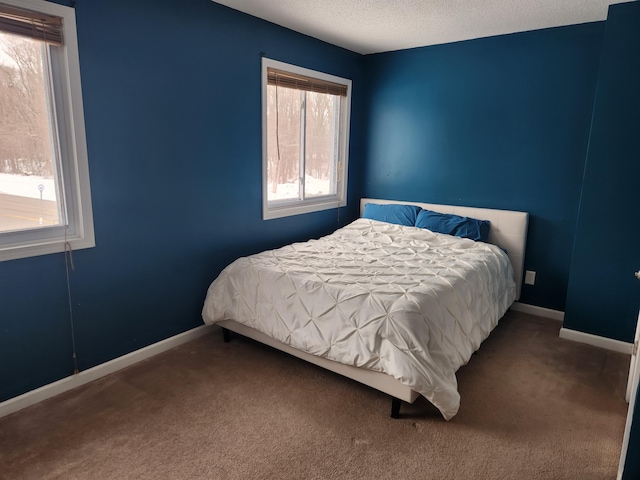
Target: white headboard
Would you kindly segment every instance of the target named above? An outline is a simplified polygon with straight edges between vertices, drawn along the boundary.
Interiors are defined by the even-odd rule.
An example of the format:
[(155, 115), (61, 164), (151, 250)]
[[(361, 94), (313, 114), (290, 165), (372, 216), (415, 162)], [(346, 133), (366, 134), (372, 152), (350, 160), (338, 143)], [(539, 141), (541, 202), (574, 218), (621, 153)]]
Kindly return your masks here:
[(416, 202), (362, 198), (360, 206), (360, 215), (362, 215), (366, 203), (385, 204), (401, 204), (416, 205), (420, 207), (441, 213), (454, 214), (477, 219), (490, 221), (489, 242), (506, 250), (514, 270), (516, 285), (516, 300), (520, 299), (524, 270), (524, 262), (528, 224), (528, 213), (524, 212), (447, 205), (431, 204)]

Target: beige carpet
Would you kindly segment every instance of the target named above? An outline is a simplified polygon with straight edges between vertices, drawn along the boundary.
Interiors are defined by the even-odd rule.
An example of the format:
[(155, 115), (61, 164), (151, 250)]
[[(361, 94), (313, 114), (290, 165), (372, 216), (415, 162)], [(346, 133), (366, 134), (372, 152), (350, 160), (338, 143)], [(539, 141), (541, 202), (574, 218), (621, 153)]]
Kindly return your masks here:
[(443, 420), (435, 408), (421, 398), (412, 405), (403, 404), (400, 420), (389, 419), (390, 397), (241, 337), (225, 345), (220, 334), (207, 336), (95, 382), (0, 419), (0, 479), (41, 479), (438, 479), (615, 479), (627, 408), (624, 398), (629, 357), (558, 338), (559, 323), (510, 311), (472, 360), (457, 373), (462, 405), (459, 413), (450, 423)]

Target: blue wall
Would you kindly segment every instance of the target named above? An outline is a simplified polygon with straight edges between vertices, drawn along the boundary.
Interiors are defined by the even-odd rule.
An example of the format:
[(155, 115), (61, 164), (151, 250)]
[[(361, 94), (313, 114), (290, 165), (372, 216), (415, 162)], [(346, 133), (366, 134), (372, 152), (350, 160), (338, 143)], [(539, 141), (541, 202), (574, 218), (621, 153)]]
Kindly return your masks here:
[(369, 91), (365, 181), (365, 196), (520, 210), (531, 213), (525, 268), (537, 271), (536, 286), (523, 286), (522, 302), (560, 310), (564, 309), (573, 239), (583, 175), (604, 24), (592, 23), (366, 56)]
[[(357, 215), (360, 193), (358, 174), (362, 168), (363, 58), (359, 55), (223, 7), (208, 0), (78, 0), (76, 10), (94, 216), (97, 247), (75, 252), (75, 270), (70, 277), (79, 367), (83, 370), (202, 324), (200, 312), (207, 286), (224, 266), (238, 256), (324, 234)], [(261, 52), (275, 59), (353, 79), (352, 118), (348, 205), (338, 215), (335, 210), (270, 221), (262, 221), (260, 61)], [(0, 402), (73, 373), (69, 312), (63, 254), (0, 263)]]
[(640, 268), (640, 216), (639, 212), (640, 160), (640, 2), (633, 2), (611, 6), (607, 19), (592, 127), (574, 248), (564, 324), (569, 328), (633, 343), (640, 299), (640, 283), (632, 274)]

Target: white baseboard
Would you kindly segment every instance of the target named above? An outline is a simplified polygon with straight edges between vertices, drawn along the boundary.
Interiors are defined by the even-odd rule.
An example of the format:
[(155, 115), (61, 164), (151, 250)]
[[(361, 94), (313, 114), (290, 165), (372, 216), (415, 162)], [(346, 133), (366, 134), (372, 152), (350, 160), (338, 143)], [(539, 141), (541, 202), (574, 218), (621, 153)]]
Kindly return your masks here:
[(564, 319), (564, 312), (560, 311), (537, 306), (523, 303), (515, 302), (511, 307), (512, 310), (535, 315), (555, 320), (562, 322)]
[(559, 335), (561, 338), (587, 344), (614, 351), (631, 355), (633, 351), (633, 344), (621, 341), (599, 336), (565, 328), (561, 328)]
[(0, 418), (44, 400), (93, 381), (163, 352), (212, 332), (211, 327), (203, 325), (148, 346), (76, 374), (28, 392), (0, 403)]
[[(587, 344), (614, 351), (627, 354), (631, 354), (633, 350), (633, 344), (590, 334), (584, 333), (579, 331), (568, 329), (564, 327), (560, 329), (559, 337), (565, 339)], [(563, 322), (564, 320), (564, 312), (528, 304), (516, 302), (511, 307), (512, 310), (535, 315)]]

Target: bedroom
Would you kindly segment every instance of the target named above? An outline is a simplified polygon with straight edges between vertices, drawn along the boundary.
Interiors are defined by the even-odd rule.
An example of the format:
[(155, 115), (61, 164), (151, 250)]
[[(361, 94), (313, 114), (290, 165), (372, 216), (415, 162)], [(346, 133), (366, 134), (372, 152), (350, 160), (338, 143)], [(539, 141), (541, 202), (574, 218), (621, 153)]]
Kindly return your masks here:
[[(238, 256), (329, 233), (338, 225), (335, 210), (263, 222), (261, 218), (259, 89), (254, 88), (261, 54), (353, 79), (348, 195), (350, 203), (340, 211), (340, 226), (358, 215), (359, 197), (387, 197), (521, 210), (531, 213), (526, 268), (537, 272), (536, 286), (525, 288), (521, 302), (566, 313), (566, 328), (628, 343), (632, 342), (638, 295), (636, 286), (613, 276), (623, 267), (638, 269), (623, 253), (612, 273), (610, 263), (591, 254), (602, 246), (590, 227), (599, 217), (599, 211), (579, 216), (580, 201), (616, 211), (618, 221), (635, 214), (631, 179), (635, 167), (625, 163), (633, 144), (620, 144), (610, 158), (587, 162), (587, 151), (606, 24), (599, 22), (370, 56), (359, 55), (206, 1), (75, 1), (96, 240), (97, 248), (75, 251), (75, 270), (71, 276), (78, 363), (82, 371), (200, 325), (203, 294), (213, 275)], [(73, 370), (64, 261), (61, 255), (49, 255), (0, 263), (1, 334), (0, 339), (0, 402), (68, 376)], [(420, 89), (425, 78), (440, 100), (432, 102)], [(606, 190), (597, 180), (604, 175), (611, 176)], [(626, 224), (631, 239), (639, 227)]]

